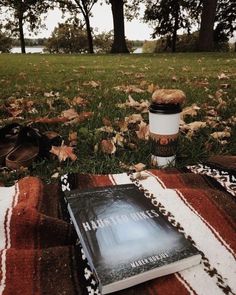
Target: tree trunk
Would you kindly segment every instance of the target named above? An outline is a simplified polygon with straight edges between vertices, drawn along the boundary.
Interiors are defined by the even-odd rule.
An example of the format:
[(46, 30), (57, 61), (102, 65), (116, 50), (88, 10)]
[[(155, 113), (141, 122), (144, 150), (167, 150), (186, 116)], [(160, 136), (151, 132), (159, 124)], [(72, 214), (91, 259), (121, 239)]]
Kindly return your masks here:
[(110, 0), (113, 18), (114, 34), (114, 38), (111, 50), (111, 53), (129, 53), (126, 42), (125, 38), (125, 34), (124, 15), (124, 1), (122, 0)]
[(23, 15), (21, 14), (20, 13), (18, 18), (19, 22), (19, 33), (21, 48), (21, 53), (24, 54), (26, 53), (25, 48), (25, 41), (24, 37), (23, 24)]
[(177, 32), (179, 28), (179, 15), (180, 7), (178, 1), (176, 1), (175, 7), (174, 24), (174, 28), (172, 38), (172, 52), (176, 52), (176, 48), (177, 36)]
[(86, 24), (86, 28), (87, 36), (88, 43), (89, 53), (93, 54), (94, 53), (93, 42), (92, 33), (90, 23), (89, 14), (87, 13), (85, 13), (84, 16)]
[(212, 51), (214, 48), (213, 34), (214, 30), (214, 26), (215, 18), (216, 14), (217, 0), (203, 0), (203, 5), (201, 18), (201, 22), (199, 36), (199, 46), (198, 46), (200, 51)]

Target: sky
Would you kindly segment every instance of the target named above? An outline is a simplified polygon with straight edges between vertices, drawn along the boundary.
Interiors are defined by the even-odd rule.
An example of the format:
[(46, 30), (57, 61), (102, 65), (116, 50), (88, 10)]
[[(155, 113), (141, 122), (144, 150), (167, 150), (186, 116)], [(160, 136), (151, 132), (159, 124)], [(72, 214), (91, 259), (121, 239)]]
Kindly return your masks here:
[[(91, 19), (91, 26), (99, 33), (103, 32), (107, 32), (113, 29), (113, 23), (111, 9), (110, 5), (104, 4), (103, 5), (95, 4), (93, 8), (92, 12), (94, 16)], [(134, 20), (131, 22), (125, 22), (125, 32), (127, 39), (132, 40), (150, 40), (151, 38), (152, 29), (146, 24), (138, 20)], [(56, 9), (49, 12), (46, 21), (46, 25), (47, 29), (41, 30), (41, 32), (37, 34), (37, 38), (45, 37), (49, 37), (56, 26), (57, 26), (58, 22), (63, 22), (66, 20), (61, 18), (61, 14), (60, 10)], [(29, 35), (26, 31), (26, 37), (29, 37)]]

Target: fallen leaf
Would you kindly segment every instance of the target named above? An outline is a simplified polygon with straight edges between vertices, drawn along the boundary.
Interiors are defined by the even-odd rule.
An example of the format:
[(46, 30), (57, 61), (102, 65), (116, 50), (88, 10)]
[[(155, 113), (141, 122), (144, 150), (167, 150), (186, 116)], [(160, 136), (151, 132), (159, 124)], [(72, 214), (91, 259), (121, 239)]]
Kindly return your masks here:
[(195, 104), (192, 105), (188, 107), (185, 107), (182, 111), (180, 116), (182, 120), (183, 119), (186, 117), (184, 116), (190, 116), (192, 117), (197, 115), (197, 113), (200, 109), (200, 107), (199, 107)]
[(117, 86), (113, 87), (114, 89), (118, 91), (122, 91), (126, 93), (142, 93), (146, 92), (142, 89), (141, 89), (135, 85), (120, 85), (122, 86)]
[(78, 115), (78, 114), (76, 110), (74, 109), (69, 109), (61, 112), (61, 116), (67, 118), (69, 120), (71, 120), (79, 116)]
[(128, 165), (122, 162), (120, 162), (119, 165), (122, 169), (124, 169), (132, 171), (139, 172), (145, 169), (146, 165), (142, 163), (140, 163), (132, 165)]
[(135, 78), (140, 79), (145, 77), (145, 74), (143, 73), (136, 73), (135, 76)]
[(125, 139), (123, 135), (118, 133), (112, 138), (112, 140), (114, 143), (115, 144), (121, 147), (125, 146), (124, 145)]
[(101, 119), (103, 120), (102, 121), (105, 126), (112, 126), (111, 120), (105, 117)]
[(152, 94), (155, 90), (159, 89), (159, 86), (158, 85), (154, 85), (153, 83), (149, 85), (148, 86), (147, 91)]
[(32, 121), (36, 123), (44, 123), (49, 124), (60, 123), (64, 123), (68, 121), (68, 118), (64, 117), (55, 117), (53, 118), (44, 117), (40, 118), (37, 118), (33, 120)]
[(140, 130), (136, 131), (137, 137), (142, 140), (146, 140), (146, 142), (149, 138), (149, 125), (148, 125), (143, 121), (141, 121), (139, 125), (138, 124), (139, 129)]
[(177, 82), (178, 80), (177, 76), (173, 75), (175, 76), (172, 76), (171, 80), (174, 82)]
[(135, 123), (143, 121), (143, 118), (141, 114), (133, 114), (127, 117), (125, 117), (125, 120), (128, 124)]
[(74, 141), (78, 141), (77, 140), (78, 137), (77, 132), (71, 132), (70, 131), (69, 136), (68, 138), (70, 142)]
[(56, 92), (52, 91), (50, 92), (46, 92), (44, 93), (44, 97), (50, 98), (53, 97), (59, 97), (59, 92)]
[(57, 156), (60, 162), (64, 161), (69, 158), (70, 159), (73, 161), (75, 161), (77, 158), (73, 151), (73, 147), (65, 146), (67, 145), (62, 144), (62, 145), (58, 147), (59, 146), (52, 146), (51, 150), (49, 151), (53, 154)]
[(111, 126), (104, 126), (99, 128), (96, 130), (103, 132), (109, 133), (113, 133), (114, 132), (114, 128)]
[(78, 113), (78, 114), (75, 118), (71, 120), (66, 122), (65, 125), (69, 125), (78, 124), (83, 122), (87, 119), (93, 116), (94, 113), (92, 112), (80, 112), (82, 113)]
[(116, 152), (116, 148), (114, 142), (111, 140), (107, 140), (105, 139), (101, 141), (100, 146), (102, 152), (106, 154), (114, 154)]
[(220, 139), (218, 140), (225, 138), (229, 138), (231, 136), (230, 132), (226, 131), (217, 131), (219, 132), (214, 132), (210, 134), (212, 138), (213, 137), (215, 139)]
[(86, 106), (88, 102), (88, 101), (81, 97), (75, 97), (74, 99), (73, 97), (72, 104), (72, 105), (77, 106)]
[(224, 89), (230, 88), (231, 86), (231, 84), (223, 83), (219, 85), (221, 86), (220, 87)]
[(91, 86), (92, 88), (96, 88), (100, 87), (101, 83), (99, 81), (95, 81), (91, 80), (93, 81), (84, 82), (83, 85), (86, 86)]
[(136, 164), (132, 166), (134, 168), (131, 170), (136, 170), (134, 171), (139, 172), (145, 169), (146, 165), (142, 163), (137, 163), (139, 164)]
[(230, 78), (224, 73), (222, 73), (218, 75), (218, 79), (221, 80), (227, 80)]

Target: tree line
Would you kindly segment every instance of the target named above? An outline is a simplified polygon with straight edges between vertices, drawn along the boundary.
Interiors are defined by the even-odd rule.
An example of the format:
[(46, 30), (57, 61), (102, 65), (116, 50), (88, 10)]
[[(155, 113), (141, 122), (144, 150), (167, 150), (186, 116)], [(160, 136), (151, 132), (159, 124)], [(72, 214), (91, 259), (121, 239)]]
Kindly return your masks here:
[[(216, 43), (226, 42), (233, 36), (236, 26), (236, 0), (133, 0), (105, 0), (105, 2), (111, 6), (111, 11), (113, 19), (113, 32), (110, 53), (128, 53), (130, 52), (125, 35), (125, 18), (129, 19), (139, 17), (145, 22), (151, 25), (153, 29), (152, 38), (163, 37), (166, 41), (166, 47), (170, 48), (172, 52), (176, 52), (176, 44), (178, 37), (178, 32), (180, 29), (190, 35), (194, 29), (199, 31), (198, 40), (198, 51), (213, 51)], [(26, 28), (35, 34), (44, 26), (43, 21), (46, 14), (49, 10), (57, 7), (64, 13), (69, 12), (73, 19), (73, 25), (83, 29), (89, 53), (94, 53), (94, 43), (96, 40), (90, 22), (94, 5), (100, 0), (57, 0), (53, 1), (49, 0), (0, 0), (0, 14), (7, 16), (0, 26), (0, 33), (5, 37), (7, 32), (20, 39), (21, 52), (25, 54), (25, 40), (24, 31)], [(140, 16), (140, 5), (145, 5), (144, 14)]]

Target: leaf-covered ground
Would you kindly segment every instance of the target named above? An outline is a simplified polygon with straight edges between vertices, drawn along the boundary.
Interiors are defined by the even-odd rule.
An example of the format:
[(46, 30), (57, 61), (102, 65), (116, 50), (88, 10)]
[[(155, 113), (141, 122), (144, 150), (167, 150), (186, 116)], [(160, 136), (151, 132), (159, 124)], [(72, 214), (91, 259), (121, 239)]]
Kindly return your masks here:
[(68, 171), (73, 171), (93, 173), (114, 173), (132, 169), (139, 170), (145, 167), (150, 169), (150, 146), (148, 140), (148, 106), (153, 90), (160, 88), (177, 88), (183, 90), (186, 94), (187, 98), (181, 118), (179, 143), (177, 155), (177, 166), (181, 167), (187, 164), (193, 164), (204, 160), (213, 154), (236, 154), (236, 54), (222, 53), (200, 54), (192, 53), (190, 54), (120, 55), (71, 55), (0, 55), (0, 126), (16, 121), (24, 125), (29, 125), (49, 134), (60, 134), (63, 138), (62, 148), (52, 148), (50, 159), (39, 159), (28, 169), (22, 169), (15, 171), (1, 169), (0, 180), (5, 183), (26, 175), (37, 175), (48, 181), (55, 179), (61, 174)]

